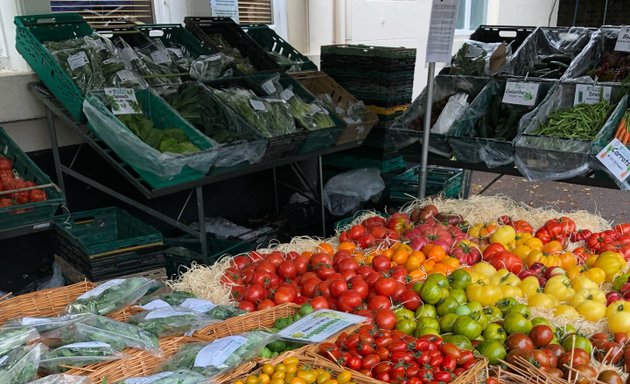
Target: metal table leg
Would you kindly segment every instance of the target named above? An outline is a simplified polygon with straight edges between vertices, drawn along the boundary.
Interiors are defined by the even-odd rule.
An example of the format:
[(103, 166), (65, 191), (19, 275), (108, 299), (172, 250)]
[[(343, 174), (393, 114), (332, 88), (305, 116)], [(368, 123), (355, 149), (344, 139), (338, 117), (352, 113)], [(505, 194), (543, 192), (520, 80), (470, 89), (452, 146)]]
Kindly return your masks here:
[(46, 112), (46, 116), (49, 132), (54, 161), (57, 180), (57, 184), (60, 188), (64, 194), (66, 193), (62, 170), (61, 169), (61, 163), (60, 159), (59, 148), (57, 138), (54, 116), (52, 112), (49, 108), (45, 108)]
[(322, 220), (322, 235), (325, 239), (326, 235), (326, 210), (324, 202), (324, 190), (322, 162), (322, 157), (318, 156), (319, 185), (320, 189), (321, 216)]
[(466, 169), (465, 169), (463, 174), (462, 187), (462, 198), (464, 199), (468, 199), (470, 195), (471, 184), (472, 180), (472, 170)]
[(202, 259), (205, 265), (209, 262), (208, 256), (208, 249), (206, 233), (205, 226), (205, 214), (203, 194), (203, 187), (196, 187), (196, 195), (198, 215), (199, 232), (199, 236), (201, 248)]

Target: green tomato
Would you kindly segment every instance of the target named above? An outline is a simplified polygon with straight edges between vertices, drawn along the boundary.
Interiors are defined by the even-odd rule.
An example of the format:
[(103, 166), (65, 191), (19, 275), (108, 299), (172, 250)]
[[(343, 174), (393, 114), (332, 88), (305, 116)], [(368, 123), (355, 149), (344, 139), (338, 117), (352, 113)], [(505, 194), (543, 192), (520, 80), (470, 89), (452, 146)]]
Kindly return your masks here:
[(522, 314), (525, 318), (529, 318), (531, 314), (528, 306), (524, 304), (515, 304), (509, 308), (505, 314), (506, 315), (513, 313), (518, 313)]
[(544, 318), (540, 317), (536, 317), (536, 318), (531, 319), (532, 325), (533, 327), (537, 325), (546, 325), (554, 329), (554, 328), (548, 320)]
[(433, 328), (438, 330), (440, 329), (440, 325), (438, 320), (434, 318), (424, 317), (416, 319), (416, 329), (421, 328)]
[(424, 283), (425, 285), (429, 284), (433, 284), (437, 285), (442, 288), (448, 288), (449, 286), (449, 282), (447, 277), (443, 275), (438, 273), (435, 273), (428, 276)]
[(461, 316), (453, 313), (450, 313), (440, 318), (439, 321), (440, 329), (442, 333), (446, 333), (453, 332), (454, 325), (456, 320)]
[(423, 304), (415, 310), (415, 318), (425, 317), (436, 318), (437, 316), (437, 312), (436, 307), (430, 304)]
[(450, 343), (456, 345), (458, 348), (466, 350), (472, 350), (472, 344), (470, 340), (464, 336), (458, 335), (448, 334), (450, 335), (445, 335), (444, 334), (443, 339), (445, 343)]
[(481, 312), (474, 312), (469, 315), (468, 316), (479, 323), (482, 327), (482, 329), (486, 329), (485, 328), (489, 323), (489, 321), (487, 317)]
[(503, 315), (500, 309), (495, 306), (491, 306), (483, 309), (482, 313), (488, 318), (490, 322), (492, 322), (502, 320), (503, 316)]
[(424, 335), (430, 334), (440, 336), (440, 334), (439, 330), (433, 328), (429, 328), (425, 327), (426, 328), (420, 328), (415, 330), (414, 335), (414, 337), (420, 337)]
[(627, 282), (630, 277), (630, 273), (625, 273), (614, 278), (613, 283), (613, 290), (618, 291), (620, 291), (622, 286)]
[(462, 269), (457, 269), (449, 276), (448, 280), (450, 283), (451, 287), (460, 289), (464, 290), (472, 281), (472, 279), (469, 273)]
[(567, 334), (563, 340), (562, 343), (563, 348), (567, 351), (571, 351), (572, 349), (577, 348), (583, 349), (586, 353), (590, 355), (592, 350), (592, 344), (590, 340), (586, 338), (581, 336), (577, 336), (576, 334)]
[(502, 298), (496, 302), (496, 307), (498, 307), (504, 315), (505, 315), (510, 308), (517, 304), (518, 304), (515, 298), (509, 297), (505, 298)]
[(422, 288), (424, 283), (422, 282), (416, 282), (412, 287), (412, 288), (416, 293), (420, 295)]
[(472, 312), (470, 308), (466, 305), (459, 305), (455, 311), (456, 314), (461, 315), (470, 315)]
[(481, 312), (483, 309), (483, 307), (479, 302), (473, 301), (466, 304), (471, 311), (472, 312)]
[(485, 340), (477, 346), (477, 350), (484, 356), (486, 357), (491, 365), (496, 365), (500, 363), (498, 362), (506, 357), (507, 353), (502, 341), (494, 340)]
[(442, 288), (436, 284), (432, 283), (430, 284), (425, 282), (421, 292), (421, 297), (424, 302), (431, 304), (436, 304), (442, 299), (448, 296), (449, 293), (448, 288)]
[(397, 321), (395, 329), (399, 330), (408, 335), (412, 335), (414, 332), (416, 328), (416, 322), (410, 319), (404, 319)]
[(531, 321), (526, 318), (523, 314), (516, 312), (511, 312), (504, 318), (504, 322), (503, 326), (505, 330), (508, 334), (519, 333), (528, 334), (532, 327)]
[(453, 288), (455, 289), (451, 289), (449, 296), (455, 298), (455, 299), (460, 305), (462, 304), (466, 304), (468, 301), (467, 296), (464, 290), (459, 288)]
[(453, 330), (455, 334), (461, 335), (466, 337), (470, 340), (474, 339), (481, 335), (483, 328), (480, 324), (467, 315), (458, 317), (453, 326)]
[(556, 327), (554, 332), (554, 336), (559, 340), (563, 340), (565, 336), (565, 335), (572, 334), (577, 332), (576, 328), (572, 325), (568, 324), (563, 327)]
[(416, 319), (415, 318), (415, 313), (412, 311), (405, 308), (399, 308), (394, 311), (395, 315), (397, 321), (405, 319), (410, 320)]
[(504, 330), (502, 326), (496, 323), (489, 323), (484, 330), (482, 334), (485, 340), (496, 340), (503, 341), (507, 338), (507, 334), (505, 330)]
[(454, 313), (459, 305), (456, 299), (450, 296), (440, 300), (436, 308), (439, 316), (442, 316), (448, 313)]

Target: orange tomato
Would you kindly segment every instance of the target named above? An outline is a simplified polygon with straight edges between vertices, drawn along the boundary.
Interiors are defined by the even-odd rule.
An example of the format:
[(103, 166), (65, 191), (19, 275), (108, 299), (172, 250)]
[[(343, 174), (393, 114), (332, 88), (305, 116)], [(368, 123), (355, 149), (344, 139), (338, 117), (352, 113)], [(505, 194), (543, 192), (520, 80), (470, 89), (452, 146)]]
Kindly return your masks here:
[(426, 259), (424, 254), (420, 251), (414, 251), (408, 258), (406, 264), (405, 262), (405, 267), (408, 271), (412, 271), (416, 269), (422, 265), (422, 264)]
[(446, 264), (440, 263), (438, 263), (433, 267), (432, 272), (433, 273), (437, 273), (441, 274), (446, 275), (451, 272), (448, 270), (450, 269)]
[(408, 254), (407, 250), (402, 247), (399, 247), (393, 254), (391, 260), (398, 265), (405, 265), (409, 257), (409, 252)]
[(430, 244), (428, 244), (422, 248), (422, 251), (426, 256), (429, 260), (434, 260), (437, 262), (442, 260), (446, 257), (446, 253), (444, 249), (438, 245)]
[(432, 259), (429, 259), (425, 261), (422, 266), (424, 268), (426, 272), (430, 272), (434, 267), (436, 265), (436, 261)]
[(452, 269), (453, 270), (457, 269), (458, 268), (460, 264), (458, 259), (456, 258), (450, 257), (446, 257), (441, 263), (446, 265)]
[(313, 254), (313, 252), (307, 251), (303, 251), (302, 254), (302, 256), (307, 257), (305, 258), (310, 259)]
[(562, 252), (563, 248), (563, 244), (558, 241), (554, 240), (549, 242), (543, 246), (543, 252), (549, 254), (554, 254)]
[(577, 265), (577, 261), (576, 257), (570, 252), (569, 251), (558, 254), (558, 256), (560, 259), (561, 263), (561, 267), (566, 270), (567, 270)]
[(489, 223), (484, 226), (484, 227), (480, 229), (480, 233), (479, 234), (481, 238), (487, 237), (493, 233), (498, 230), (498, 225), (495, 223)]
[(349, 241), (344, 241), (346, 242), (341, 242), (338, 247), (338, 250), (345, 250), (351, 252), (352, 252), (356, 249), (356, 245), (353, 242)]
[(329, 255), (333, 255), (335, 252), (334, 247), (330, 244), (325, 242), (320, 244), (319, 243), (318, 250)]
[(411, 270), (408, 274), (409, 278), (410, 276), (411, 281), (421, 281), (426, 279), (427, 275), (428, 274), (424, 271), (420, 269), (414, 269), (416, 270)]
[(393, 248), (391, 248), (383, 250), (380, 254), (388, 258), (389, 259), (391, 259), (395, 251)]
[(543, 242), (539, 239), (534, 237), (525, 241), (524, 245), (528, 246), (530, 249), (535, 250), (542, 250), (544, 246)]

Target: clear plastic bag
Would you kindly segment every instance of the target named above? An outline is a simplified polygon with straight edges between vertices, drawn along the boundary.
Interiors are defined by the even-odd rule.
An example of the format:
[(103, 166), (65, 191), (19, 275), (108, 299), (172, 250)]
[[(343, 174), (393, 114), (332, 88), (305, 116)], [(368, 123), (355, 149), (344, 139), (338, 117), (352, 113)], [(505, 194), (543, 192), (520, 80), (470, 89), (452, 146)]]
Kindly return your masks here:
[(501, 71), (507, 62), (512, 53), (511, 45), (508, 45), (503, 42), (499, 43), (488, 43), (472, 40), (467, 40), (462, 46), (452, 59), (448, 74), (455, 75), (480, 76), (491, 76)]
[(26, 317), (8, 320), (2, 327), (9, 329), (14, 328), (31, 327), (36, 329), (41, 334), (60, 328), (67, 327), (76, 322), (94, 315), (87, 313), (82, 313), (82, 314), (58, 316), (59, 317), (50, 317), (46, 318), (42, 317)]
[(114, 43), (119, 52), (119, 58), (124, 62), (126, 67), (144, 78), (149, 85), (153, 87), (160, 87), (180, 82), (179, 78), (175, 77), (169, 77), (169, 72), (162, 66), (154, 64), (151, 58), (134, 50), (126, 41), (119, 37), (114, 40)]
[(191, 370), (202, 374), (207, 377), (211, 377), (235, 367), (259, 354), (267, 344), (277, 339), (277, 335), (261, 331), (251, 331), (240, 335), (230, 336), (216, 340), (210, 343), (192, 343), (183, 345), (161, 368), (165, 371), (170, 371), (184, 369)]
[(208, 379), (204, 376), (196, 372), (188, 370), (179, 370), (175, 371), (162, 372), (154, 375), (134, 378), (127, 378), (117, 384), (191, 384), (206, 383)]
[(90, 378), (86, 376), (82, 376), (63, 374), (53, 374), (55, 375), (50, 375), (31, 382), (28, 384), (93, 384), (93, 382)]
[(450, 129), (454, 122), (456, 122), (464, 113), (470, 104), (468, 103), (469, 95), (465, 93), (458, 93), (450, 97), (446, 105), (437, 120), (435, 124), (431, 127), (430, 132), (438, 134), (446, 134)]
[(156, 355), (162, 354), (157, 337), (151, 333), (147, 332), (132, 324), (123, 323), (106, 317), (94, 315), (91, 315), (66, 327), (42, 334), (42, 339), (50, 346), (55, 346), (80, 342), (98, 341), (107, 343), (117, 350), (122, 350), (126, 348), (133, 348), (146, 350)]
[(145, 311), (135, 315), (128, 319), (129, 323), (134, 324), (143, 330), (151, 333), (159, 337), (182, 335), (199, 329), (216, 321), (196, 311), (184, 308), (163, 307), (149, 311)]
[(203, 55), (198, 57), (191, 63), (189, 72), (191, 77), (196, 80), (203, 81), (207, 81), (219, 79), (225, 77), (231, 77), (233, 71), (231, 68), (232, 59), (222, 53), (216, 53), (209, 55)]
[(142, 277), (132, 277), (130, 278), (113, 279), (99, 285), (91, 290), (83, 294), (67, 306), (66, 311), (69, 314), (90, 313), (100, 315), (106, 315), (110, 313), (123, 308), (133, 303), (145, 295), (152, 286), (157, 283), (153, 280)]
[(5, 384), (26, 384), (36, 379), (39, 365), (42, 354), (47, 350), (43, 344), (39, 343), (29, 347), (19, 347), (14, 349), (6, 355), (0, 358), (0, 383)]
[(57, 373), (62, 372), (72, 367), (81, 367), (102, 362), (118, 360), (126, 356), (106, 343), (100, 342), (80, 342), (59, 347), (48, 351), (43, 354), (40, 363), (40, 368), (48, 372)]
[(29, 343), (38, 339), (40, 335), (36, 329), (31, 327), (22, 327), (20, 328), (4, 329), (0, 330), (0, 356), (5, 355), (13, 349), (20, 346), (25, 345)]
[[(135, 169), (148, 173), (162, 180), (168, 180), (180, 173), (182, 169), (186, 166), (205, 174), (214, 163), (218, 155), (215, 148), (217, 144), (207, 137), (203, 135), (183, 119), (163, 100), (159, 96), (150, 90), (136, 90), (135, 93), (144, 115), (144, 121), (152, 121), (157, 125), (149, 128), (151, 133), (165, 129), (183, 131), (185, 138), (181, 145), (188, 145), (187, 153), (174, 153), (167, 149), (162, 152), (144, 141), (137, 135), (115, 115), (111, 113), (106, 104), (106, 95), (102, 92), (89, 92), (83, 104), (83, 109), (88, 121), (88, 127), (115, 152), (124, 161)], [(158, 138), (155, 143), (161, 148), (166, 141)], [(136, 116), (134, 115), (117, 115), (121, 116)], [(150, 141), (149, 136), (145, 140)], [(196, 152), (192, 146), (196, 147)]]
[(361, 203), (367, 201), (385, 189), (385, 184), (378, 169), (374, 168), (363, 168), (342, 173), (335, 176), (328, 181), (324, 187), (324, 203), (327, 209), (335, 216), (340, 216), (350, 212), (358, 208)]

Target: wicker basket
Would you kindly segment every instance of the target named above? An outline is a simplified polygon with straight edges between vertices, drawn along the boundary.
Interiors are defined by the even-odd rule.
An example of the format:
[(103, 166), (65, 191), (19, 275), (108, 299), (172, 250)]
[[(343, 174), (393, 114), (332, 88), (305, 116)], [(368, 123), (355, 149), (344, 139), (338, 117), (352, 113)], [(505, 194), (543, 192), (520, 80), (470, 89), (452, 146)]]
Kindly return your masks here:
[(34, 292), (14, 297), (0, 302), (0, 325), (7, 320), (20, 317), (31, 316), (46, 317), (59, 315), (70, 302), (74, 301), (77, 297), (94, 288), (95, 284), (85, 281), (79, 283), (57, 288), (53, 288)]

